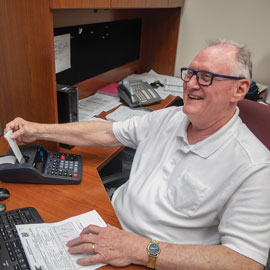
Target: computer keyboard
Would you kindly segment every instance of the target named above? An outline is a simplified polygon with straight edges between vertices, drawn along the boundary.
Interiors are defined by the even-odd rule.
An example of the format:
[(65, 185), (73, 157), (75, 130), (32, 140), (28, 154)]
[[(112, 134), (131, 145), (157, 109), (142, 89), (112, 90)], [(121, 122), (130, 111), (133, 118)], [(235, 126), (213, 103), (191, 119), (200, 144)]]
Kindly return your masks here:
[(31, 207), (27, 207), (8, 211), (0, 214), (0, 270), (30, 270), (30, 267), (26, 258), (23, 248), (16, 230), (15, 225), (20, 224), (43, 223), (43, 221), (36, 209)]

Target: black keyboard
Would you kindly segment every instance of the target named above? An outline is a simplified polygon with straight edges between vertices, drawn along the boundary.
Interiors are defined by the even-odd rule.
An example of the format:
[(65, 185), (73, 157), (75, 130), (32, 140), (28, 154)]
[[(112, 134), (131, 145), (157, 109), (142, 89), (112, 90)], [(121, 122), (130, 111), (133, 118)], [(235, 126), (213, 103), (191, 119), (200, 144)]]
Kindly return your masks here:
[(30, 270), (30, 267), (26, 258), (23, 248), (16, 230), (15, 225), (21, 224), (42, 223), (43, 221), (36, 209), (31, 207), (25, 207), (27, 208), (22, 208), (8, 211), (0, 214), (0, 270)]

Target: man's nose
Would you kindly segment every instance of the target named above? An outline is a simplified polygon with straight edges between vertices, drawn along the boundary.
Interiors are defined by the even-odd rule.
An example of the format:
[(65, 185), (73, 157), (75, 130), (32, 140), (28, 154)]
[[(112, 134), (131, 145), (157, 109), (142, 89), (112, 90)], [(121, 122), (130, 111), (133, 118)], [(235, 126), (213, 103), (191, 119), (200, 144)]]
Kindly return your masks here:
[(199, 88), (200, 86), (197, 80), (197, 78), (195, 74), (191, 77), (191, 78), (189, 82), (188, 83), (189, 87), (195, 88)]

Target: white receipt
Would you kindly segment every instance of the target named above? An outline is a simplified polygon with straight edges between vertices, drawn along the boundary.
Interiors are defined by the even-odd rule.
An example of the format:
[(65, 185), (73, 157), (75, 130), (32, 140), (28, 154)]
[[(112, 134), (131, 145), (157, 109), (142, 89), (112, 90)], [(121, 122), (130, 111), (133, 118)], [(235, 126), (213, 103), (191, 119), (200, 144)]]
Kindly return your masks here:
[(0, 157), (0, 164), (9, 164), (7, 163), (11, 164), (15, 164), (16, 160), (16, 157), (14, 156), (2, 156), (4, 157)]
[(13, 134), (12, 130), (8, 131), (4, 136), (5, 138), (8, 142), (19, 163), (24, 163), (24, 161), (25, 161), (23, 156), (15, 140), (11, 138), (12, 132)]

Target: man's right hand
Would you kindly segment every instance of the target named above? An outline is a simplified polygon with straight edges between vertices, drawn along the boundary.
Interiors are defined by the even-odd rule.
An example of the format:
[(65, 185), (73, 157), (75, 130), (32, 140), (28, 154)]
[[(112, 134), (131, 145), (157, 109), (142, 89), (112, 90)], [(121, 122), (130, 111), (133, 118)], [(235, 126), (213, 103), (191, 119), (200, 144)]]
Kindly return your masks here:
[(19, 117), (18, 117), (11, 121), (12, 122), (7, 123), (5, 128), (4, 133), (5, 134), (10, 130), (14, 131), (11, 137), (13, 139), (14, 139), (18, 140), (22, 142), (32, 142), (38, 139), (38, 128), (39, 124), (37, 123), (29, 122)]

